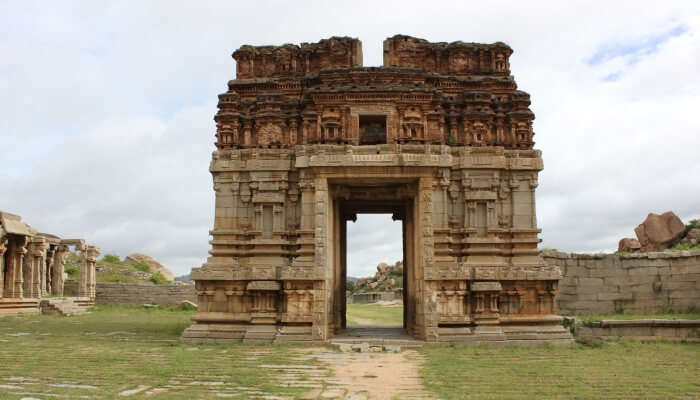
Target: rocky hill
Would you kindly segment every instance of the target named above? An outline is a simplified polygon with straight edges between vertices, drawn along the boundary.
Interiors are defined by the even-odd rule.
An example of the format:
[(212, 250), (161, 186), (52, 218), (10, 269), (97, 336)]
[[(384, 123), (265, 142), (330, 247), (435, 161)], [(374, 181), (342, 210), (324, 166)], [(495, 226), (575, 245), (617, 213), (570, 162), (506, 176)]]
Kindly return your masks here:
[(393, 264), (395, 265), (389, 265), (385, 263), (380, 263), (377, 267), (377, 271), (373, 277), (360, 278), (355, 282), (348, 280), (347, 286), (349, 291), (353, 293), (379, 292), (384, 291), (392, 291), (403, 287), (403, 264), (400, 260)]
[[(115, 254), (105, 254), (96, 264), (96, 279), (98, 283), (103, 282), (138, 283), (143, 284), (166, 284), (173, 283), (174, 278), (173, 274), (169, 269), (153, 258), (144, 254), (137, 253), (126, 256), (123, 260)], [(79, 269), (80, 258), (78, 254), (74, 253), (70, 253), (66, 260), (65, 270), (68, 280), (79, 280)]]

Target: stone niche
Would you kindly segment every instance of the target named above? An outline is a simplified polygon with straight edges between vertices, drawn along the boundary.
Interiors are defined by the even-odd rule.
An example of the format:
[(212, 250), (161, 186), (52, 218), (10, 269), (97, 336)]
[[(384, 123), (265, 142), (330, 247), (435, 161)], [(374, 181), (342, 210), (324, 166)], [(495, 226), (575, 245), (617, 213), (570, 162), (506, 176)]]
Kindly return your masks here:
[(243, 46), (234, 53), (238, 75), (219, 98), (219, 111), (216, 116), (216, 146), (210, 166), (215, 190), (215, 218), (209, 259), (193, 272), (199, 305), (194, 324), (182, 334), (187, 341), (327, 341), (345, 329), (346, 223), (360, 213), (390, 213), (403, 223), (404, 262), (404, 330), (416, 338), (428, 341), (571, 341), (571, 335), (561, 327), (555, 304), (560, 268), (547, 266), (539, 256), (535, 196), (539, 172), (543, 167), (541, 153), (534, 146), (529, 94), (517, 90), (508, 61), (512, 51), (506, 44), (439, 43), (398, 35), (384, 41), (384, 67), (362, 68), (361, 44), (358, 39), (336, 37), (313, 44), (274, 46)]

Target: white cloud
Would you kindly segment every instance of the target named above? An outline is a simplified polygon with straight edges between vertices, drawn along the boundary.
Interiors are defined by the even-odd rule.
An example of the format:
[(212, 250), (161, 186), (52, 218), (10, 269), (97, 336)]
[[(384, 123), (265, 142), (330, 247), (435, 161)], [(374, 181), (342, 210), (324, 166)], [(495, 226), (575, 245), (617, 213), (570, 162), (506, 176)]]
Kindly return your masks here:
[[(699, 216), (700, 186), (692, 179), (700, 174), (697, 152), (700, 139), (700, 123), (694, 118), (700, 99), (700, 84), (695, 75), (700, 68), (700, 6), (695, 2), (615, 3), (561, 2), (532, 2), (503, 5), (444, 2), (257, 2), (154, 2), (144, 3), (10, 2), (0, 17), (0, 127), (0, 209), (18, 213), (38, 228), (65, 236), (83, 237), (111, 252), (147, 252), (182, 274), (206, 258), (213, 210), (213, 193), (207, 168), (213, 145), (216, 94), (224, 91), (236, 68), (229, 54), (241, 45), (314, 41), (334, 35), (358, 36), (363, 42), (365, 66), (382, 64), (382, 39), (402, 32), (435, 41), (505, 41), (516, 50), (510, 62), (519, 87), (532, 95), (537, 145), (546, 160), (538, 191), (538, 219), (545, 247), (586, 251), (615, 248), (618, 237), (628, 236), (647, 213), (673, 210), (685, 219)], [(350, 254), (350, 262), (372, 272), (378, 259), (365, 258), (367, 253), (378, 253), (381, 261), (394, 262), (401, 249), (378, 236), (385, 223), (372, 220), (356, 224), (358, 242), (382, 245)], [(651, 51), (644, 51), (634, 63), (614, 55), (592, 66), (589, 60), (602, 49), (633, 45), (682, 25), (684, 32), (667, 38)], [(618, 73), (617, 79), (611, 82), (603, 78)]]

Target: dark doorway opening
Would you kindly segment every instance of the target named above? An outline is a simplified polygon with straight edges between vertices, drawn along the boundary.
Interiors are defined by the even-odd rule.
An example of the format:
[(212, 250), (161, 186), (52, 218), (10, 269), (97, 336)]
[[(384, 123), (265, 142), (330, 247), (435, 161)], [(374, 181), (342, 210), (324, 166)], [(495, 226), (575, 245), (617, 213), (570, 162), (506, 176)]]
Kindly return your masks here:
[(387, 125), (386, 121), (387, 119), (386, 115), (359, 115), (359, 129), (360, 137), (359, 144), (363, 145), (386, 144), (387, 138), (386, 130)]

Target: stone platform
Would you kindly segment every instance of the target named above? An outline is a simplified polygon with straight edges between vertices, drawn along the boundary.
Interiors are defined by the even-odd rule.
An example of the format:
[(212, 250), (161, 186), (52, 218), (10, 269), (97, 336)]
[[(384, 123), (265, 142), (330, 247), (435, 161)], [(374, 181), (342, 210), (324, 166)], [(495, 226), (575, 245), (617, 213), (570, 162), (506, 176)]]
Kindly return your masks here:
[(469, 327), (459, 328), (441, 328), (440, 342), (428, 342), (411, 337), (401, 326), (359, 326), (343, 329), (330, 340), (320, 341), (312, 339), (310, 326), (286, 326), (231, 324), (195, 324), (183, 331), (182, 340), (189, 343), (220, 343), (233, 342), (256, 343), (283, 343), (353, 345), (366, 344), (370, 346), (399, 346), (403, 348), (420, 347), (427, 344), (450, 343), (491, 344), (509, 344), (526, 345), (559, 344), (568, 345), (574, 342), (573, 336), (567, 329), (558, 324), (544, 324), (540, 323), (531, 325), (506, 326), (494, 326), (487, 330)]
[(668, 341), (677, 341), (700, 342), (700, 320), (680, 320), (658, 319), (642, 319), (638, 320), (605, 320), (589, 323), (576, 328), (576, 333), (577, 337), (585, 338), (608, 339), (630, 338), (638, 340), (649, 341), (661, 340)]
[(6, 315), (22, 313), (39, 313), (39, 299), (31, 298), (0, 298), (0, 315)]

